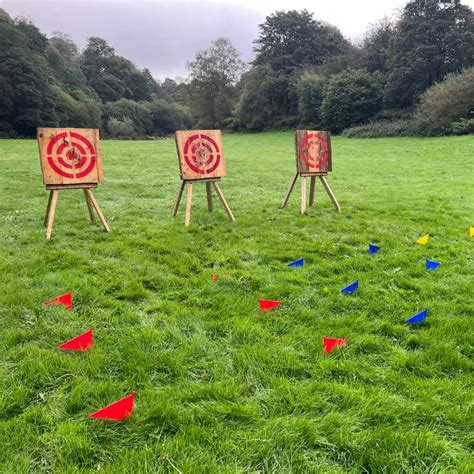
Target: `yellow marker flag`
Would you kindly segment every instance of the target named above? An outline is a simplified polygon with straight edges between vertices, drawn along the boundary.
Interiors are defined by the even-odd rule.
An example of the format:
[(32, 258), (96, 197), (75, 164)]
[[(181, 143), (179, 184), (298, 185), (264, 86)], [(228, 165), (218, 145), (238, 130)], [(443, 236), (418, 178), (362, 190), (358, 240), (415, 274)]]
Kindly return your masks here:
[(470, 237), (474, 237), (474, 227), (470, 227)]
[(429, 234), (427, 234), (417, 240), (416, 243), (420, 244), (421, 245), (426, 245), (428, 243), (429, 239)]

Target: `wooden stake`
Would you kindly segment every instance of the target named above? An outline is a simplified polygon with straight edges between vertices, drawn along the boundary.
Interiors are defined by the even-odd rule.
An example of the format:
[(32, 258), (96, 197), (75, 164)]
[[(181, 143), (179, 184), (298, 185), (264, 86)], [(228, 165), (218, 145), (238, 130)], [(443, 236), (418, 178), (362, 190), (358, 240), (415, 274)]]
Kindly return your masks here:
[(325, 176), (319, 176), (320, 179), (323, 185), (333, 204), (338, 213), (339, 212), (341, 211), (341, 208), (332, 190), (326, 180)]
[(300, 212), (302, 216), (305, 213), (306, 209), (306, 176), (301, 176), (301, 208)]
[(192, 197), (192, 191), (193, 183), (189, 181), (188, 186), (185, 214), (185, 225), (187, 228), (190, 224), (191, 217)]
[(314, 203), (315, 186), (316, 180), (316, 176), (311, 176), (310, 183), (310, 190), (309, 203), (309, 207), (312, 207)]
[(211, 212), (213, 211), (212, 191), (212, 190), (210, 182), (206, 182), (206, 188), (208, 207), (208, 211)]
[(53, 191), (51, 190), (49, 194), (48, 200), (47, 207), (44, 219), (44, 223), (43, 224), (45, 228), (47, 226), (50, 209), (53, 195)]
[(51, 201), (49, 206), (47, 224), (46, 237), (49, 241), (51, 237), (53, 224), (55, 215), (55, 211), (57, 203), (58, 197), (58, 190), (52, 190), (51, 193), (50, 198), (51, 196)]
[(226, 201), (223, 193), (220, 187), (218, 182), (213, 182), (214, 187), (220, 199), (229, 218), (232, 222), (235, 222), (235, 218), (231, 210)]
[(89, 189), (85, 189), (86, 194), (88, 198), (92, 204), (106, 232), (110, 232), (110, 228), (93, 194), (91, 190)]
[(298, 177), (298, 173), (296, 173), (292, 178), (287, 192), (281, 204), (280, 208), (284, 208), (287, 204), (290, 196), (295, 184)]
[(84, 193), (87, 206), (91, 222), (95, 222), (94, 209), (92, 204), (85, 189), (84, 188)]
[(176, 217), (185, 186), (186, 183), (183, 179), (180, 184), (180, 185), (178, 193), (174, 206), (172, 210), (172, 216), (175, 217)]

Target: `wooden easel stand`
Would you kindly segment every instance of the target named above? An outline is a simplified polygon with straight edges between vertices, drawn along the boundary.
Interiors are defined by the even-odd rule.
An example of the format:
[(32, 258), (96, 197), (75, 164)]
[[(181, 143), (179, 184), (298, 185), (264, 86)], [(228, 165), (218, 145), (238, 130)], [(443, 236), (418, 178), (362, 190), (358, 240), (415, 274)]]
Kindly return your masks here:
[(219, 183), (221, 178), (214, 178), (212, 179), (186, 180), (182, 180), (180, 186), (175, 204), (172, 211), (172, 216), (176, 217), (182, 197), (185, 187), (188, 187), (186, 199), (185, 216), (185, 226), (187, 227), (190, 225), (191, 217), (192, 200), (193, 184), (203, 182), (206, 186), (206, 193), (209, 213), (213, 211), (213, 207), (212, 186), (213, 186), (229, 218), (233, 222), (235, 222), (235, 218), (225, 198)]
[(296, 183), (298, 176), (301, 178), (301, 206), (300, 211), (302, 215), (306, 212), (307, 197), (306, 178), (310, 178), (309, 206), (312, 207), (314, 204), (314, 200), (316, 177), (318, 177), (332, 202), (337, 212), (341, 212), (341, 208), (335, 196), (326, 179), (327, 175), (326, 173), (322, 174), (318, 173), (301, 173), (297, 172), (292, 178), (287, 192), (280, 207), (284, 208), (287, 204), (290, 196)]
[(46, 189), (50, 191), (44, 222), (44, 226), (46, 227), (46, 237), (49, 241), (51, 237), (57, 203), (60, 190), (71, 189), (83, 189), (91, 223), (95, 221), (94, 211), (96, 212), (106, 232), (110, 232), (110, 228), (104, 215), (101, 210), (97, 201), (92, 192), (91, 188), (98, 187), (95, 185), (71, 184), (67, 185), (56, 186), (52, 185), (46, 186)]

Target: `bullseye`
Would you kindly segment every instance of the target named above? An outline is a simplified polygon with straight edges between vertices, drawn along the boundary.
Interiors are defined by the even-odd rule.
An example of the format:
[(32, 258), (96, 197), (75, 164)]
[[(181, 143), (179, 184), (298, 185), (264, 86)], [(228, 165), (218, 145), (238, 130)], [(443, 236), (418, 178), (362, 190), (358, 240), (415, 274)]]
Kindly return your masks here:
[(221, 153), (218, 145), (214, 139), (207, 135), (201, 134), (196, 134), (189, 137), (185, 143), (184, 148), (184, 159), (187, 166), (196, 173), (201, 174), (210, 174), (218, 168), (221, 160)]
[(52, 138), (48, 144), (47, 149), (47, 160), (52, 170), (56, 173), (66, 178), (78, 179), (83, 178), (90, 174), (96, 166), (96, 150), (89, 140), (81, 134), (71, 131), (61, 133)]
[(327, 136), (318, 132), (314, 132), (312, 133), (308, 133), (301, 141), (299, 145), (300, 156), (302, 159), (310, 168), (319, 170), (325, 168), (329, 158), (329, 145)]

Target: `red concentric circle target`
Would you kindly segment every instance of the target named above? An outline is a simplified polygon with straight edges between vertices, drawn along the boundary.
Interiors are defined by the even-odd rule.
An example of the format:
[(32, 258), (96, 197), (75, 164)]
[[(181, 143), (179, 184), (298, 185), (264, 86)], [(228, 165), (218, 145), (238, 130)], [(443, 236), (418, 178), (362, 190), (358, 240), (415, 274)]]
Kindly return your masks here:
[(50, 166), (53, 171), (61, 176), (68, 178), (77, 179), (82, 178), (90, 174), (94, 169), (96, 165), (96, 150), (89, 140), (81, 134), (71, 131), (61, 133), (52, 138), (48, 144), (47, 151), (47, 159)]
[(207, 135), (201, 134), (197, 134), (189, 137), (186, 141), (183, 149), (184, 159), (189, 168), (196, 173), (201, 174), (210, 174), (218, 168), (221, 160), (221, 152), (218, 145), (214, 139)]
[(299, 143), (300, 156), (305, 163), (311, 168), (316, 169), (323, 169), (325, 168), (329, 158), (329, 145), (327, 136), (317, 132), (308, 133)]

